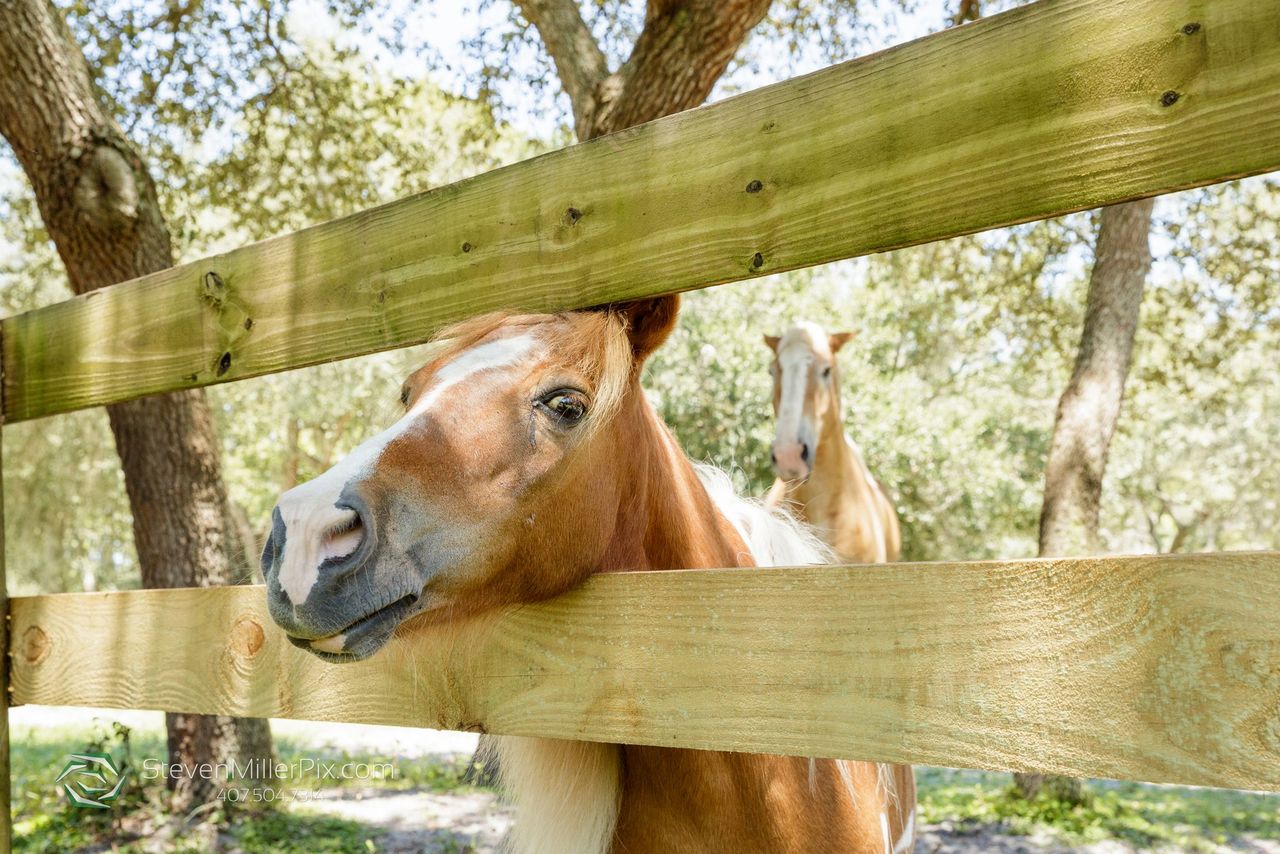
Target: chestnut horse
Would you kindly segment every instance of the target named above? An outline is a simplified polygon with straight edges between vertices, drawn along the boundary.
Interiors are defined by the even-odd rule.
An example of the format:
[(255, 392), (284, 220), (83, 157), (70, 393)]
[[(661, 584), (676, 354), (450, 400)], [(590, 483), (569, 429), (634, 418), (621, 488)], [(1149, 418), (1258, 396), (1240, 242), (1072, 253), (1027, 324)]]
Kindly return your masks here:
[[(441, 351), (408, 378), (401, 395), (407, 414), (327, 472), (280, 497), (263, 560), (270, 612), (294, 644), (335, 663), (367, 658), (399, 634), (561, 594), (595, 573), (819, 562), (822, 548), (794, 523), (735, 496), (724, 474), (699, 475), (645, 398), (639, 383), (642, 364), (673, 328), (678, 302), (672, 297), (604, 309), (550, 315), (481, 317), (448, 331)], [(518, 816), (509, 841), (513, 851), (552, 854), (743, 852), (905, 852), (914, 844), (915, 787), (909, 766), (531, 738), (498, 738), (499, 769)]]
[(848, 562), (865, 563), (893, 561), (899, 557), (901, 540), (898, 516), (882, 484), (872, 475), (859, 449), (844, 429), (836, 353), (853, 337), (853, 332), (828, 335), (814, 323), (800, 322), (781, 336), (765, 336), (765, 341), (772, 351), (773, 405), (777, 421), (772, 459), (777, 479), (765, 502), (771, 506), (786, 504), (811, 525), (840, 558)]

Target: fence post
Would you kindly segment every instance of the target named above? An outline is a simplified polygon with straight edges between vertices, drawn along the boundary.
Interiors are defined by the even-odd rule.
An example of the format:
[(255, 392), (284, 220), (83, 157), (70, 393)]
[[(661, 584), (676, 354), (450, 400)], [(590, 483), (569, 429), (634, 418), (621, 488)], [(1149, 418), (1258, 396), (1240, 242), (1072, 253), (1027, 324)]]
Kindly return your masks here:
[[(11, 789), (8, 710), (11, 687), (9, 681), (12, 650), (9, 644), (9, 634), (10, 620), (5, 569), (3, 477), (3, 465), (0, 463), (0, 614), (4, 615), (0, 623), (0, 650), (4, 651), (0, 659), (0, 852), (11, 852), (12, 837)], [(3, 413), (0, 411), (0, 455), (2, 455)], [(3, 387), (3, 361), (0, 359), (0, 391)]]

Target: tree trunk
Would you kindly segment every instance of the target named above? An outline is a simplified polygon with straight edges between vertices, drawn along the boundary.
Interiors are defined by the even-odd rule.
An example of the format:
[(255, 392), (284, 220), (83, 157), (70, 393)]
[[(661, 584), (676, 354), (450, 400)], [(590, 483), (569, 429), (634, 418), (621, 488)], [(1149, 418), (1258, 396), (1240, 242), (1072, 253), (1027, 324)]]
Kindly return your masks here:
[[(60, 13), (46, 0), (9, 0), (0, 12), (0, 131), (9, 141), (33, 188), (46, 227), (66, 267), (72, 289), (79, 294), (172, 266), (171, 244), (153, 185), (137, 150), (97, 100), (88, 65)], [(228, 584), (247, 576), (220, 473), (218, 440), (204, 392), (192, 390), (107, 406), (132, 510), (135, 540), (144, 587), (206, 586)], [(270, 734), (266, 721), (173, 714), (168, 715), (170, 762), (188, 765), (271, 756)], [(184, 809), (208, 799), (216, 792), (216, 780), (172, 781), (176, 808)]]
[[(1117, 424), (1130, 365), (1144, 287), (1152, 262), (1148, 241), (1154, 201), (1149, 199), (1103, 208), (1089, 285), (1083, 329), (1074, 370), (1058, 406), (1046, 472), (1045, 492), (1040, 523), (1039, 552), (1041, 556), (1091, 555), (1101, 551), (1098, 528), (1102, 486), (1109, 448)], [(1060, 798), (1078, 801), (1083, 795), (1081, 781), (1058, 777), (1047, 782)], [(1017, 790), (1025, 797), (1033, 799), (1047, 779), (1041, 774), (1016, 774)]]

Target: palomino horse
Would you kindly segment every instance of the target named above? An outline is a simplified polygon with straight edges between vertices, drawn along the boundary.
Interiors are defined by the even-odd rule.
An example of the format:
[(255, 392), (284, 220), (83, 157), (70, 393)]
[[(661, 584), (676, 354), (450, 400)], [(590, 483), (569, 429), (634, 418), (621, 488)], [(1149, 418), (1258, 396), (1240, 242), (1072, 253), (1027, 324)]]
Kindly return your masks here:
[(871, 473), (858, 447), (844, 431), (836, 354), (854, 333), (837, 333), (829, 336), (816, 324), (800, 322), (780, 337), (764, 336), (775, 357), (770, 367), (774, 382), (773, 404), (778, 423), (771, 456), (777, 478), (766, 502), (773, 507), (784, 502), (795, 509), (844, 560), (861, 563), (895, 561), (900, 553), (900, 533), (898, 516), (882, 485)]
[[(639, 385), (640, 367), (674, 325), (678, 301), (668, 297), (615, 308), (550, 315), (481, 317), (448, 331), (442, 352), (408, 378), (402, 393), (406, 415), (319, 477), (282, 495), (262, 560), (271, 614), (296, 645), (334, 662), (363, 659), (417, 626), (448, 627), (469, 616), (550, 597), (572, 589), (594, 573), (818, 562), (821, 547), (795, 524), (733, 494), (724, 475), (700, 476), (647, 401)], [(518, 812), (511, 849), (542, 854), (745, 852), (904, 852), (912, 847), (916, 789), (909, 766), (528, 738), (497, 738), (500, 773)]]

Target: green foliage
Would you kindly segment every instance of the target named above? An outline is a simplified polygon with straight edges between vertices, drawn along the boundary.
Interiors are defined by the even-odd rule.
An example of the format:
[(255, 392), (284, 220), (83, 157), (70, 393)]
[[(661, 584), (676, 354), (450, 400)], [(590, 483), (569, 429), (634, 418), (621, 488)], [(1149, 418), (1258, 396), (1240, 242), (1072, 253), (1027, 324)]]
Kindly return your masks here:
[(920, 818), (927, 823), (951, 822), (962, 828), (995, 825), (1004, 832), (1023, 835), (1042, 834), (1072, 845), (1112, 839), (1130, 843), (1141, 850), (1169, 846), (1191, 851), (1216, 851), (1218, 846), (1238, 844), (1242, 839), (1280, 839), (1280, 799), (1276, 795), (1095, 781), (1084, 804), (1071, 804), (1043, 794), (1030, 802), (1019, 797), (1003, 774), (919, 767), (917, 771)]
[[(99, 721), (90, 731), (37, 733), (30, 737), (14, 738), (10, 757), (15, 850), (56, 854), (88, 846), (103, 838), (120, 837), (127, 819), (140, 813), (154, 811), (163, 800), (163, 792), (155, 787), (148, 789), (137, 784), (138, 755), (164, 756), (163, 740), (156, 733), (147, 733), (137, 738), (129, 728), (117, 722)], [(78, 809), (70, 805), (53, 781), (71, 752), (111, 753), (122, 771), (131, 775), (130, 782), (108, 811)]]
[(1280, 185), (1272, 178), (1246, 181), (1183, 195), (1180, 206), (1166, 211), (1156, 247), (1163, 255), (1144, 303), (1131, 382), (1112, 455), (1104, 517), (1109, 541), (1119, 550), (1191, 551), (1280, 547), (1280, 467), (1276, 453), (1262, 437), (1280, 429), (1280, 395), (1275, 354), (1280, 343), (1280, 308), (1274, 284), (1280, 277)]
[[(161, 832), (168, 837), (164, 851), (213, 851), (199, 828), (168, 811), (164, 782), (159, 778), (147, 780), (138, 774), (146, 758), (164, 761), (167, 755), (162, 732), (148, 729), (136, 733), (118, 722), (96, 721), (91, 729), (64, 727), (14, 733), (11, 757), (16, 850), (54, 854), (88, 848), (110, 840), (123, 852), (154, 850), (147, 842)], [(288, 737), (276, 739), (277, 760), (300, 772), (276, 783), (278, 795), (269, 802), (272, 808), (252, 808), (247, 802), (228, 814), (227, 835), (243, 852), (367, 852), (384, 830), (356, 822), (313, 815), (292, 806), (313, 792), (376, 787), (378, 791), (413, 791), (446, 794), (465, 794), (485, 790), (466, 781), (467, 757), (399, 757), (318, 747)], [(133, 775), (123, 794), (108, 813), (72, 808), (52, 781), (69, 754), (83, 751), (108, 752)], [(338, 778), (321, 779), (304, 761), (389, 765), (394, 770), (381, 779)], [(470, 850), (462, 840), (445, 841), (457, 850)]]
[(246, 852), (271, 852), (275, 854), (365, 854), (378, 850), (373, 841), (382, 834), (356, 821), (337, 818), (271, 811), (259, 818), (232, 827), (228, 835), (240, 849)]

